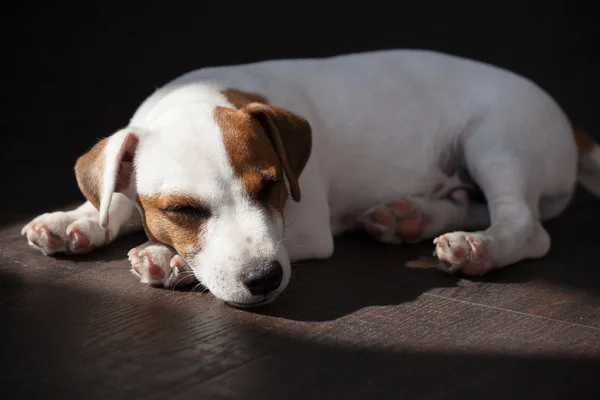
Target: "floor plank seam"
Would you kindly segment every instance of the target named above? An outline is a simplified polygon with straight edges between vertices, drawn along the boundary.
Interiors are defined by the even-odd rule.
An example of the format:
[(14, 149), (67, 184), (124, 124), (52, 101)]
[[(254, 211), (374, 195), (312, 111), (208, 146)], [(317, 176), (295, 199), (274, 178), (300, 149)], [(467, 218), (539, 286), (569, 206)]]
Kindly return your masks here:
[(538, 315), (530, 314), (514, 310), (478, 303), (453, 298), (429, 293), (423, 293), (423, 295), (462, 303), (486, 308), (500, 311), (504, 311), (515, 314), (534, 318), (541, 319), (548, 321), (556, 322), (573, 326), (590, 329), (595, 331), (600, 332), (600, 328), (588, 325), (580, 324), (568, 321)]

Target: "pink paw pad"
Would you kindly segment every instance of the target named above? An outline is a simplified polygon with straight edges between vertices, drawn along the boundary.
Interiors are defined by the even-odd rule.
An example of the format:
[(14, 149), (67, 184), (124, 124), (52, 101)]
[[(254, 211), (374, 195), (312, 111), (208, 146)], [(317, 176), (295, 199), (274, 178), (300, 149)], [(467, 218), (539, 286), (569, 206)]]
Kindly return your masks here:
[(362, 223), (365, 230), (369, 235), (375, 238), (390, 241), (396, 240), (409, 242), (418, 240), (423, 232), (424, 224), (423, 214), (410, 202), (406, 200), (399, 200), (381, 205), (368, 210), (359, 216), (358, 221)]
[(453, 272), (460, 269), (465, 274), (469, 276), (479, 276), (484, 274), (492, 269), (492, 263), (488, 256), (487, 250), (485, 244), (474, 235), (457, 232), (455, 233), (447, 234), (434, 239), (436, 246), (435, 254), (442, 264), (441, 268), (449, 272)]
[(68, 228), (66, 232), (70, 237), (70, 248), (75, 252), (84, 252), (90, 249), (90, 242), (87, 236), (81, 232), (77, 225), (73, 225)]
[(165, 253), (164, 248), (151, 246), (144, 248), (134, 248), (129, 251), (128, 255), (133, 272), (140, 277), (141, 282), (168, 287), (174, 287), (180, 285), (185, 285), (193, 283), (196, 279), (192, 271), (187, 269), (187, 265), (183, 259), (177, 254), (171, 256), (169, 253)]
[[(44, 247), (54, 250), (61, 248), (64, 244), (64, 241), (59, 237), (53, 234), (45, 223), (40, 224), (34, 224), (31, 229), (27, 230), (27, 239), (31, 242), (41, 247)], [(45, 247), (42, 243), (46, 243)]]
[(139, 257), (142, 258), (146, 271), (149, 277), (154, 280), (162, 280), (165, 276), (163, 269), (153, 261), (151, 257), (144, 251), (139, 252)]
[(41, 235), (46, 242), (49, 248), (56, 249), (61, 247), (64, 245), (64, 241), (59, 237), (58, 237), (51, 232), (46, 224), (43, 224), (38, 227), (39, 232), (40, 231)]

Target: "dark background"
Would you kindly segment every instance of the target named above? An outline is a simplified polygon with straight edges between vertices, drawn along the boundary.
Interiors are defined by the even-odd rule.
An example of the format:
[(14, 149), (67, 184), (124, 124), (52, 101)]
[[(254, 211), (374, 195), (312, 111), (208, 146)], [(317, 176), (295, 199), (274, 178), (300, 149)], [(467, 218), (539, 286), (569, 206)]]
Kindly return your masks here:
[[(203, 66), (249, 62), (272, 58), (320, 57), (350, 52), (400, 47), (434, 49), (477, 59), (510, 69), (534, 80), (556, 98), (575, 122), (593, 134), (600, 131), (596, 118), (600, 88), (596, 13), (584, 3), (555, 1), (536, 4), (523, 2), (516, 7), (507, 3), (486, 3), (486, 9), (477, 10), (452, 4), (451, 10), (439, 8), (445, 3), (421, 3), (408, 7), (409, 3), (399, 2), (372, 15), (355, 9), (353, 14), (341, 15), (340, 8), (331, 7), (332, 13), (324, 14), (322, 4), (313, 12), (307, 4), (302, 10), (252, 3), (252, 15), (235, 15), (238, 6), (228, 5), (218, 10), (215, 5), (198, 2), (191, 8), (178, 8), (176, 16), (166, 4), (107, 9), (91, 3), (77, 6), (55, 3), (45, 7), (28, 4), (10, 15), (2, 29), (8, 29), (4, 67), (15, 71), (6, 75), (5, 85), (9, 88), (3, 121), (3, 143), (0, 156), (5, 179), (1, 196), (3, 205), (0, 217), (7, 222), (83, 199), (78, 191), (72, 170), (76, 158), (101, 138), (125, 125), (139, 103), (157, 87), (183, 73)], [(280, 9), (288, 15), (268, 15), (263, 9)]]

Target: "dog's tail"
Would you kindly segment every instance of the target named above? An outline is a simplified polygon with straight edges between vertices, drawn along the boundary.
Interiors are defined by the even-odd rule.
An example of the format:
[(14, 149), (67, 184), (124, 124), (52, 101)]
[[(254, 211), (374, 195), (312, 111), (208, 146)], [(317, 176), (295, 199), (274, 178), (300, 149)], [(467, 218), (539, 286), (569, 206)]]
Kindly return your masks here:
[(600, 145), (588, 134), (575, 126), (574, 131), (574, 136), (579, 152), (579, 164), (578, 181), (583, 187), (596, 196), (600, 198)]

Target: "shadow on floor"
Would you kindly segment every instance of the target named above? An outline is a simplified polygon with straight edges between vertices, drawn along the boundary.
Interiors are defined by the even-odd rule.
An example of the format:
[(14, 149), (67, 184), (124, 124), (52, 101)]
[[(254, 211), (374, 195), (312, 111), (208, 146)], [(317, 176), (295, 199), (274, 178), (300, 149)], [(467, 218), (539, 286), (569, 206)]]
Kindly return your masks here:
[[(278, 328), (276, 319), (263, 329), (244, 322), (248, 314), (217, 305), (198, 307), (198, 302), (177, 295), (159, 296), (157, 291), (145, 290), (130, 292), (123, 285), (110, 288), (82, 289), (82, 280), (66, 284), (49, 284), (0, 305), (0, 351), (1, 357), (0, 390), (5, 398), (157, 399), (162, 398), (240, 399), (251, 398), (272, 399), (397, 398), (463, 398), (468, 395), (487, 399), (576, 398), (598, 398), (600, 388), (596, 383), (600, 367), (600, 360), (573, 356), (495, 354), (471, 352), (456, 353), (457, 342), (469, 343), (469, 336), (431, 337), (439, 342), (439, 350), (397, 347), (395, 336), (385, 336), (385, 329), (375, 335), (389, 343), (390, 348), (373, 348), (367, 336), (350, 344), (327, 343), (308, 337), (310, 329), (293, 337)], [(0, 269), (0, 280), (15, 279)], [(515, 347), (522, 346), (522, 341), (515, 337)]]

